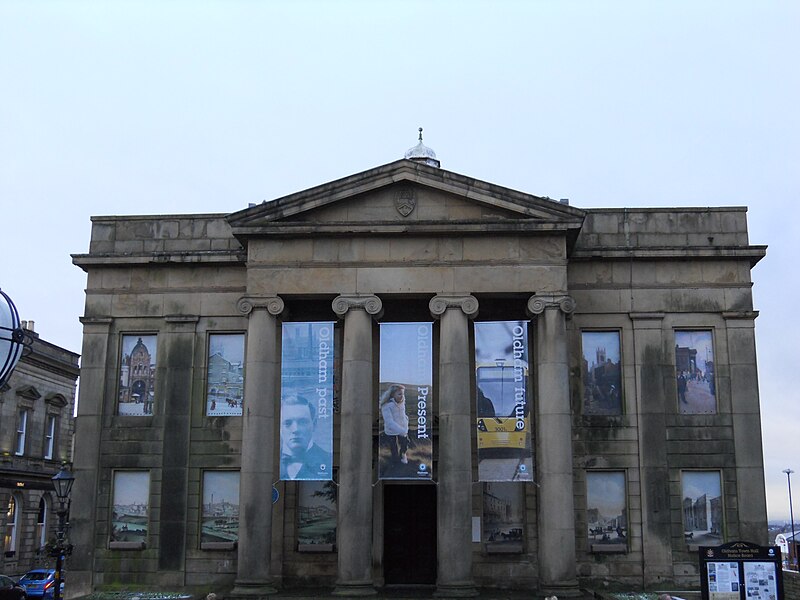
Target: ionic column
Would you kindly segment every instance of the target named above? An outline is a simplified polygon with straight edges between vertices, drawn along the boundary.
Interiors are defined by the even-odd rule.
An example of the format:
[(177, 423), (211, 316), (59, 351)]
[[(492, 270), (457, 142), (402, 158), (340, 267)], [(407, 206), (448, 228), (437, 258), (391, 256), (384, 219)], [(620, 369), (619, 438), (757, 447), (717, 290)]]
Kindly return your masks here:
[(240, 478), (240, 500), (237, 578), (230, 596), (236, 598), (259, 598), (276, 593), (271, 572), (272, 508), (271, 496), (274, 477), (274, 459), (275, 407), (278, 394), (279, 369), (277, 316), (284, 310), (284, 301), (276, 296), (263, 297), (242, 297), (236, 307), (244, 314), (249, 315), (247, 342), (246, 375), (244, 392), (242, 444)]
[(569, 396), (568, 350), (566, 332), (566, 318), (576, 309), (572, 297), (562, 296), (532, 296), (528, 302), (528, 311), (536, 320), (536, 362), (538, 377), (536, 430), (537, 434), (536, 471), (539, 484), (539, 548), (540, 592), (546, 595), (567, 596), (580, 596), (576, 577), (575, 560), (575, 531), (573, 490), (572, 425)]
[(472, 296), (450, 296), (438, 295), (431, 300), (429, 306), (432, 315), (440, 320), (439, 361), (439, 456), (437, 506), (437, 536), (438, 570), (436, 595), (440, 597), (472, 597), (478, 595), (472, 577), (472, 543), (471, 534), (472, 512), (471, 500), (472, 494), (471, 441), (472, 434), (470, 381), (474, 378), (470, 366), (468, 321), (478, 313), (478, 301)]
[(372, 475), (372, 418), (376, 397), (373, 388), (373, 363), (372, 318), (382, 312), (382, 302), (374, 295), (337, 296), (332, 305), (334, 311), (344, 322), (341, 399), (340, 404), (340, 432), (342, 442), (340, 446), (337, 543), (338, 555), (338, 576), (334, 596), (366, 596), (375, 594), (372, 575)]

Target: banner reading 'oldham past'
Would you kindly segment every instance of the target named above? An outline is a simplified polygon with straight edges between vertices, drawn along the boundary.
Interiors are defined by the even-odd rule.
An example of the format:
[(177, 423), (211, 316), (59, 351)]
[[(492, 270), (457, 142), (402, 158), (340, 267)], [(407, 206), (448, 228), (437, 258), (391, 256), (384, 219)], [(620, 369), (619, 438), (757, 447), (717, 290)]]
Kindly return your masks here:
[(410, 323), (380, 323), (380, 363), (379, 406), (381, 431), (379, 449), (379, 479), (432, 479), (432, 460), (431, 407), (433, 390), (432, 383), (432, 323), (428, 322)]
[(333, 404), (333, 367), (334, 359), (333, 322), (290, 322), (283, 324), (282, 335), (280, 432), (281, 443), (280, 464), (280, 480), (332, 480)]
[(479, 481), (533, 481), (531, 446), (531, 424), (528, 396), (529, 365), (528, 358), (528, 330), (526, 321), (504, 321), (500, 322), (478, 322), (474, 324), (477, 402), (477, 428)]

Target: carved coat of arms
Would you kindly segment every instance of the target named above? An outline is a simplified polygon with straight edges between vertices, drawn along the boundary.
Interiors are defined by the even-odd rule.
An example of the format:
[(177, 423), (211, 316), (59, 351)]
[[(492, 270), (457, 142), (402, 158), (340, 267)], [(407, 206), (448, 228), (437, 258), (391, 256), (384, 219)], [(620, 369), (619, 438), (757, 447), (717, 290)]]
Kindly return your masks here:
[(415, 191), (411, 188), (401, 188), (395, 195), (395, 206), (398, 212), (404, 217), (409, 216), (416, 206), (416, 196)]

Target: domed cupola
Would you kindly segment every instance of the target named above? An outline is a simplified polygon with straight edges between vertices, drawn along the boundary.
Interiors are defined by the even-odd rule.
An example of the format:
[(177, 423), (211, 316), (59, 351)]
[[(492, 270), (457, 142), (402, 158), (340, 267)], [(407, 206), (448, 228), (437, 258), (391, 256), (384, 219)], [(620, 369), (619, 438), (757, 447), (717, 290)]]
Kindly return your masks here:
[(422, 132), (423, 130), (420, 126), (419, 131), (419, 143), (415, 146), (408, 150), (405, 154), (406, 159), (440, 168), (440, 162), (436, 157), (435, 152), (430, 148), (424, 145), (422, 139)]

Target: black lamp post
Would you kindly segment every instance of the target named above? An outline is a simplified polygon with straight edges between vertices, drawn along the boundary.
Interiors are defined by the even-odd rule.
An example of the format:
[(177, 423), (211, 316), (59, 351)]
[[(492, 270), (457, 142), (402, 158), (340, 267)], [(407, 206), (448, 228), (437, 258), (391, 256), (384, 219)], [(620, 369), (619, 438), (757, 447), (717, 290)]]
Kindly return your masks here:
[(59, 519), (57, 535), (57, 544), (55, 549), (56, 557), (56, 565), (53, 600), (61, 600), (61, 586), (63, 581), (62, 570), (66, 551), (65, 542), (65, 531), (66, 517), (69, 506), (69, 497), (74, 480), (72, 473), (67, 469), (65, 465), (62, 465), (59, 472), (52, 479), (52, 480), (59, 503), (59, 508), (57, 512)]
[(10, 297), (0, 289), (0, 387), (6, 382), (14, 369), (25, 348), (31, 344), (32, 338), (22, 328), (17, 309)]
[(791, 483), (790, 475), (795, 472), (789, 468), (788, 468), (781, 471), (787, 475), (788, 490), (789, 496), (790, 520), (791, 520), (792, 536), (789, 546), (789, 561), (790, 567), (796, 569), (797, 567), (797, 557), (795, 535), (795, 531), (793, 515)]

